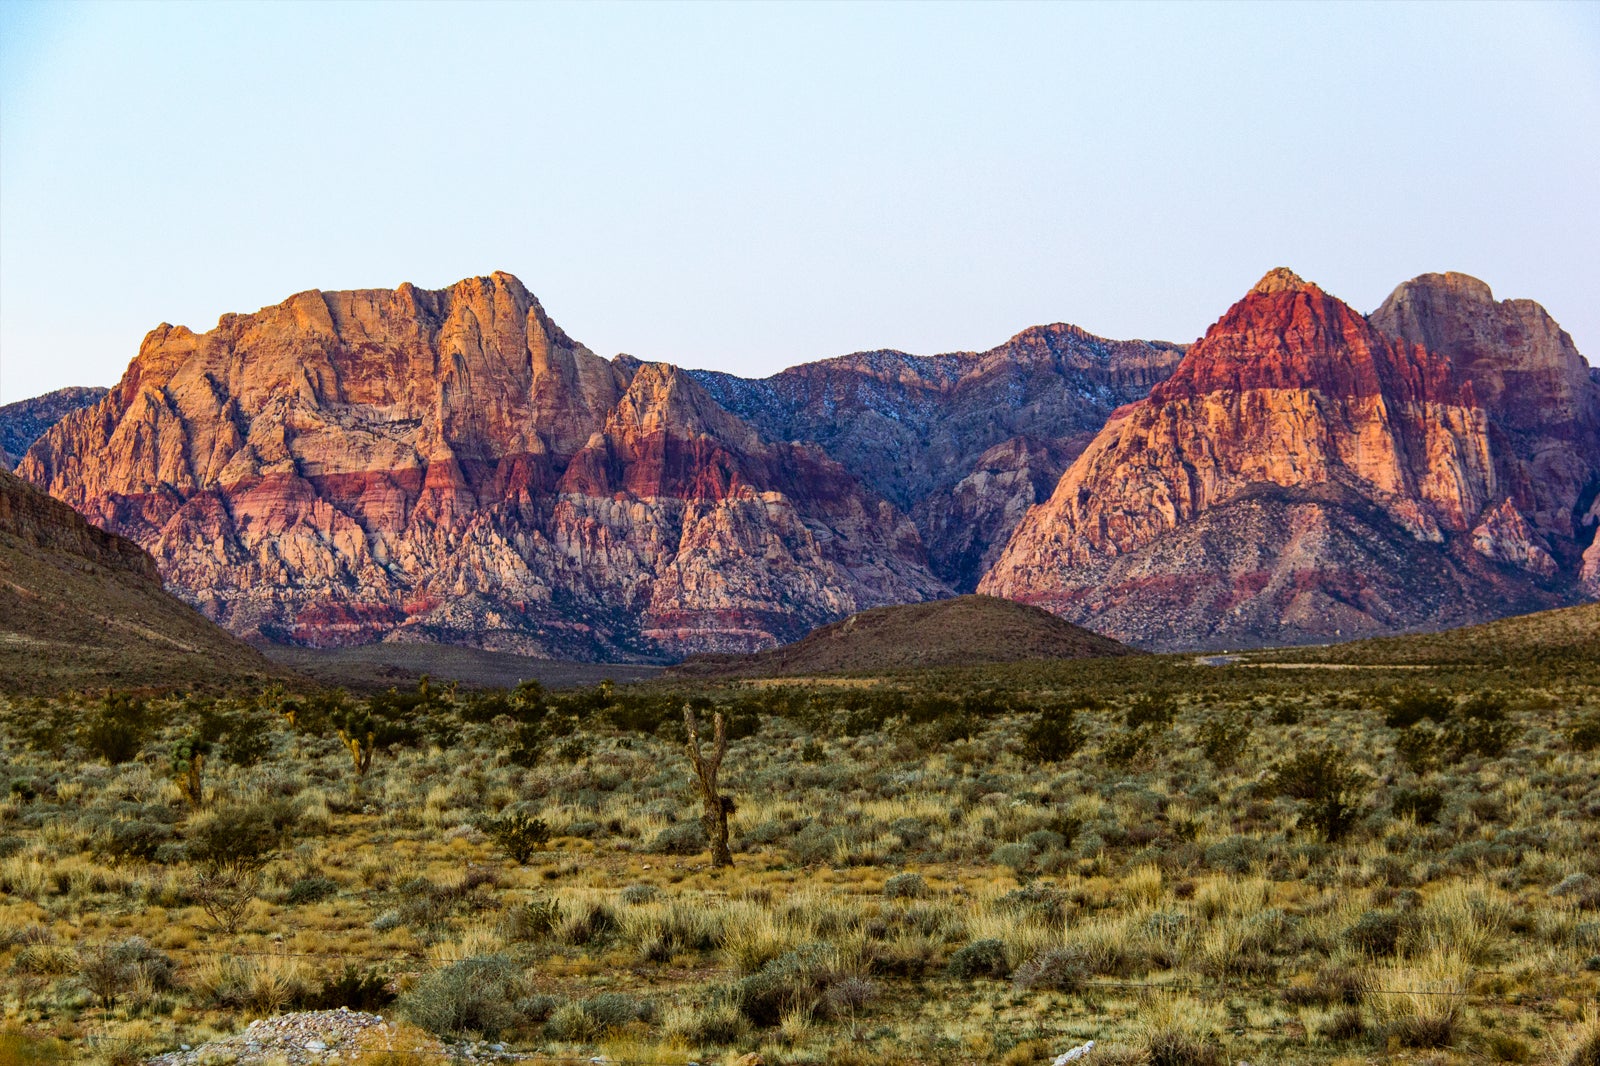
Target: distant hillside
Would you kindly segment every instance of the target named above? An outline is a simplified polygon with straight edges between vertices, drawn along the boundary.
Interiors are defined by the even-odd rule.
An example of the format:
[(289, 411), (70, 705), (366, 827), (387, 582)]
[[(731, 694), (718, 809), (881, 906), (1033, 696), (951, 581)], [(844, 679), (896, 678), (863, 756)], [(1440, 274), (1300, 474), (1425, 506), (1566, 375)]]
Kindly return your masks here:
[(1371, 639), (1326, 647), (1262, 653), (1271, 660), (1363, 664), (1438, 664), (1445, 665), (1515, 663), (1527, 665), (1543, 661), (1600, 663), (1600, 602), (1497, 620), (1490, 623), (1430, 633)]
[(9, 470), (14, 468), (31, 445), (45, 432), (68, 414), (99, 402), (109, 390), (99, 387), (69, 387), (36, 397), (0, 406), (0, 465)]
[(941, 601), (871, 609), (818, 629), (791, 644), (745, 656), (705, 656), (693, 658), (667, 672), (675, 677), (742, 677), (879, 672), (940, 667), (959, 667), (1042, 659), (1073, 659), (1139, 654), (1127, 646), (1067, 622), (1041, 609), (989, 596), (971, 595)]
[(80, 688), (178, 687), (288, 678), (292, 676), (164, 591), (153, 559), (133, 542), (91, 526), (70, 508), (0, 469), (0, 692), (41, 693)]

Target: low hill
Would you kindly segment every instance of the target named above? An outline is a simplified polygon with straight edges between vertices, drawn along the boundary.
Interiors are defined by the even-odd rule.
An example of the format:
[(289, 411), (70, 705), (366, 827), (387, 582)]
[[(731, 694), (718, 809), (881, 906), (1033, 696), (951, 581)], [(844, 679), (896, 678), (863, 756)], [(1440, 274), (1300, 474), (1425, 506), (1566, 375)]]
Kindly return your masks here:
[(1483, 624), (1435, 632), (1371, 639), (1324, 647), (1276, 651), (1250, 657), (1250, 661), (1316, 662), (1361, 665), (1533, 665), (1543, 662), (1600, 663), (1600, 602), (1512, 617)]
[(28, 694), (101, 687), (135, 688), (204, 686), (292, 679), (292, 675), (164, 591), (154, 560), (134, 543), (91, 525), (69, 507), (0, 469), (0, 692)]
[(874, 673), (941, 667), (961, 667), (1044, 659), (1074, 659), (1139, 654), (1127, 646), (1067, 622), (1043, 610), (996, 597), (971, 595), (947, 600), (871, 609), (815, 630), (795, 643), (745, 656), (697, 656), (667, 671), (670, 676), (696, 678), (786, 676), (832, 673)]

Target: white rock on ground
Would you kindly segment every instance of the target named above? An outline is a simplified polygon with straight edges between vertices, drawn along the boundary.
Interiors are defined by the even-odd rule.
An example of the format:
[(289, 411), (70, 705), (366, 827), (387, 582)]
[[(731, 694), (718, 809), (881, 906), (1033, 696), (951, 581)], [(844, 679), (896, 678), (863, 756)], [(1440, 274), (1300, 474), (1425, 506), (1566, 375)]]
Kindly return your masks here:
[[(225, 1063), (231, 1066), (255, 1066), (269, 1062), (286, 1066), (321, 1066), (333, 1063), (355, 1063), (367, 1056), (398, 1049), (393, 1044), (395, 1029), (380, 1016), (341, 1008), (337, 1010), (287, 1013), (255, 1021), (239, 1033), (189, 1049), (166, 1053), (148, 1060), (150, 1066), (211, 1066)], [(403, 1050), (446, 1052), (442, 1045), (420, 1046), (408, 1037)]]

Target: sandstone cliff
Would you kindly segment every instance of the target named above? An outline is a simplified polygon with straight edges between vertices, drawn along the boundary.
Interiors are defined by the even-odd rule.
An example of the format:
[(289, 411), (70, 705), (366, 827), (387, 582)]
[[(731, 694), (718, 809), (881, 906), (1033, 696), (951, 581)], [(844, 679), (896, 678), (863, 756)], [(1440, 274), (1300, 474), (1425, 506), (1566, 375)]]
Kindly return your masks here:
[[(1562, 524), (1545, 506), (1582, 477), (1520, 493), (1508, 469), (1571, 471), (1574, 462), (1556, 449), (1541, 462), (1514, 453), (1519, 440), (1501, 431), (1501, 412), (1525, 400), (1529, 380), (1559, 394), (1549, 375), (1509, 376), (1490, 406), (1478, 391), (1483, 376), (1451, 355), (1381, 330), (1351, 308), (1286, 270), (1274, 270), (1216, 323), (1147, 399), (1118, 411), (1060, 480), (1049, 500), (1029, 512), (979, 590), (1045, 606), (1116, 637), (1152, 647), (1226, 646), (1331, 638), (1412, 627), (1432, 627), (1565, 602), (1574, 594), (1576, 553), (1569, 504), (1565, 545), (1553, 547), (1548, 536)], [(1559, 418), (1584, 408), (1584, 400), (1562, 409)]]
[(1063, 470), (1117, 407), (1140, 398), (1174, 370), (1183, 347), (1159, 342), (1105, 340), (1068, 324), (1032, 327), (990, 351), (920, 357), (892, 351), (865, 352), (797, 366), (758, 381), (707, 371), (693, 372), (718, 401), (775, 439), (814, 441), (877, 492), (913, 515), (937, 573), (956, 588), (969, 592), (996, 557), (1027, 508), (1047, 496)]
[(95, 404), (106, 395), (107, 389), (95, 387), (70, 387), (0, 407), (0, 466), (11, 470), (36, 439), (62, 418), (73, 411)]
[(915, 526), (812, 445), (772, 443), (712, 401), (692, 378), (670, 366), (599, 357), (565, 335), (514, 277), (499, 273), (438, 290), (307, 292), (254, 314), (225, 316), (209, 334), (165, 325), (150, 333), (120, 384), (99, 405), (68, 415), (33, 446), (17, 471), (105, 527), (150, 549), (172, 588), (237, 633), (315, 645), (431, 639), (562, 658), (655, 657), (697, 650), (746, 650), (767, 646), (864, 607), (940, 596), (948, 591), (928, 570)]

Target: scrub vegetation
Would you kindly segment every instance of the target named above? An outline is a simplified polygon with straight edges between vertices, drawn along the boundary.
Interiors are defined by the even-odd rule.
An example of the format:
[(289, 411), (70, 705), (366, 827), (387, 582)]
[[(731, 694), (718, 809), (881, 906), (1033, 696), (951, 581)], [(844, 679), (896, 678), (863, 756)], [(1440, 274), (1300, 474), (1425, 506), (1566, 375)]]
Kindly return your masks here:
[[(1590, 1063), (1600, 1049), (1600, 668), (1590, 656), (1511, 647), (1469, 663), (1215, 665), (1185, 657), (1142, 657), (883, 675), (468, 692), (435, 683), (363, 697), (266, 689), (207, 695), (147, 691), (0, 700), (0, 971), (3, 1062), (135, 1061), (293, 1009), (373, 1009), (445, 1040), (492, 1040), (514, 1050), (654, 1063), (721, 1062), (755, 1050), (769, 1063), (1038, 1063), (1093, 1038), (1092, 1063)], [(709, 789), (692, 768), (685, 721), (719, 721), (727, 749)], [(725, 816), (732, 866), (714, 866), (706, 834)]]

